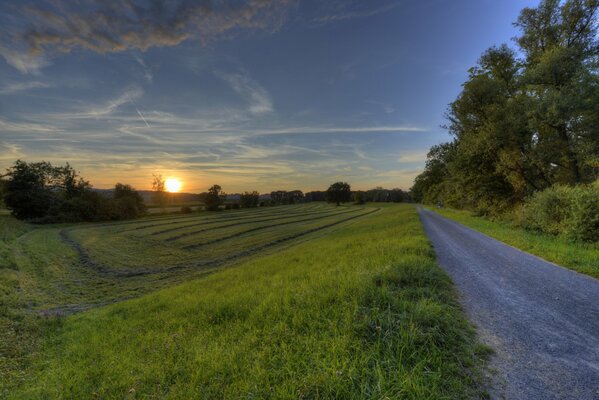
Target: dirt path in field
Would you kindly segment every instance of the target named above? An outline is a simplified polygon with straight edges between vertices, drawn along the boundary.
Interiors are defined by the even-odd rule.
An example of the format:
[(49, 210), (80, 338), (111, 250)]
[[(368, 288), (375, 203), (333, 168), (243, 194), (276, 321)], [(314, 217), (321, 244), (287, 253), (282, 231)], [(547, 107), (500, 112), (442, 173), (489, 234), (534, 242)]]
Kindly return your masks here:
[(581, 274), (565, 269), (518, 250), (430, 211), (420, 209), (419, 213), (425, 229), (434, 247), (440, 264), (450, 275), (461, 293), (462, 303), (471, 321), (477, 326), (481, 341), (495, 349), (496, 353), (491, 362), (491, 368), (495, 369), (494, 387), (491, 393), (493, 398), (540, 400), (560, 399), (599, 400), (599, 281)]

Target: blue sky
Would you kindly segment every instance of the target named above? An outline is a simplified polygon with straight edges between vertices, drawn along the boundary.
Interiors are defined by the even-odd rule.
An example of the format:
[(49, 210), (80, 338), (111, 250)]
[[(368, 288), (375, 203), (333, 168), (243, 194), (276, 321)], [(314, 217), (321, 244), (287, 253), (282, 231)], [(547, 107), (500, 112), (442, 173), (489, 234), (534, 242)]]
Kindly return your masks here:
[(487, 47), (511, 42), (517, 32), (512, 25), (522, 8), (538, 2), (519, 0), (322, 1), (282, 0), (168, 2), (128, 0), (107, 8), (99, 1), (68, 2), (6, 1), (0, 3), (0, 165), (2, 171), (19, 158), (28, 161), (69, 162), (96, 187), (105, 188), (124, 181), (144, 190), (150, 186), (153, 172), (183, 180), (183, 191), (202, 191), (217, 182), (227, 193), (246, 190), (323, 189), (336, 180), (348, 181), (357, 190), (376, 186), (410, 188), (413, 178), (422, 170), (428, 148), (450, 138), (443, 129), (445, 108), (459, 93), (468, 71)]

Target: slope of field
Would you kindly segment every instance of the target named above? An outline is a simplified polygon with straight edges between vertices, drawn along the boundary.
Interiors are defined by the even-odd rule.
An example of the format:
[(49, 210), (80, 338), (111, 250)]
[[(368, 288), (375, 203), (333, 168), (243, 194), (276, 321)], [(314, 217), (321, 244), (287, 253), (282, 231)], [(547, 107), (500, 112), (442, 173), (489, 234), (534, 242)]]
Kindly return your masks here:
[(112, 223), (45, 226), (32, 226), (4, 216), (0, 220), (0, 398), (15, 383), (25, 378), (22, 371), (37, 351), (46, 326), (52, 326), (61, 316), (145, 294), (160, 288), (165, 288), (214, 271), (217, 267), (233, 263), (307, 239), (336, 226), (376, 211), (376, 208), (354, 207), (336, 207), (323, 204), (302, 205), (210, 213), (205, 212), (186, 215), (151, 217), (138, 220)]
[[(11, 392), (10, 398), (381, 398), (447, 399), (468, 397), (477, 393), (475, 375), (477, 359), (473, 333), (456, 302), (451, 282), (438, 266), (413, 206), (358, 208), (298, 207), (298, 213), (286, 212), (276, 219), (269, 219), (277, 210), (215, 217), (206, 216), (197, 227), (194, 219), (160, 220), (69, 229), (65, 234), (82, 263), (95, 263), (93, 270), (127, 280), (129, 272), (139, 269), (146, 277), (163, 274), (170, 268), (199, 268), (210, 260), (237, 256), (305, 235), (305, 242), (183, 284), (134, 299), (72, 315), (48, 332), (50, 339), (18, 389)], [(128, 251), (145, 259), (118, 263), (97, 248), (105, 241), (118, 251)], [(137, 254), (139, 243), (149, 240), (161, 249)], [(167, 264), (160, 256), (165, 248), (172, 249), (174, 264)], [(220, 228), (206, 236), (196, 232), (210, 226)], [(308, 235), (328, 226), (327, 235)], [(253, 218), (255, 224), (240, 224)]]
[(599, 279), (599, 243), (592, 244), (588, 243), (575, 242), (567, 238), (529, 231), (523, 228), (516, 227), (506, 222), (494, 221), (485, 218), (473, 216), (471, 212), (446, 209), (434, 209), (433, 211), (512, 246), (562, 266), (593, 277)]

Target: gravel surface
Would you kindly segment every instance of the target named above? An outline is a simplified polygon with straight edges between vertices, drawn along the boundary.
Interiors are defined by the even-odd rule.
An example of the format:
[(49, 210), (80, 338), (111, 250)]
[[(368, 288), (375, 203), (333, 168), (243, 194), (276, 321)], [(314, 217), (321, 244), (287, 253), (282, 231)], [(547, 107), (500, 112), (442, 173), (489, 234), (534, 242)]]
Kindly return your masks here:
[(420, 209), (419, 213), (425, 229), (435, 249), (440, 265), (449, 273), (461, 294), (461, 301), (471, 321), (476, 325), (482, 342), (492, 347), (496, 353), (491, 362), (491, 368), (495, 370), (491, 395), (497, 399), (573, 399), (582, 400), (599, 399), (599, 280), (571, 271), (509, 246), (428, 210)]

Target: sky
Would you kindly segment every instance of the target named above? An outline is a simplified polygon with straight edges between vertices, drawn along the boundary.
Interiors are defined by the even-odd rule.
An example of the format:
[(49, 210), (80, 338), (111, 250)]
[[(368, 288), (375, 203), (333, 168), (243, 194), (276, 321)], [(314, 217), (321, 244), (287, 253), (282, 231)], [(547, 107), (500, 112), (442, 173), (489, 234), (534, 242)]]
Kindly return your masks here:
[(452, 0), (258, 0), (242, 1), (124, 0), (120, 2), (0, 0), (0, 172), (19, 159), (30, 162), (45, 160), (59, 165), (68, 162), (97, 188), (108, 188), (121, 181), (140, 189), (150, 189), (153, 173), (181, 179), (184, 192), (200, 192), (217, 183), (228, 193), (250, 190), (325, 190), (330, 183), (342, 180), (363, 191), (376, 186), (408, 189), (423, 167), (429, 147), (451, 139), (444, 126), (446, 106), (457, 97), (469, 71), (486, 48), (504, 43), (513, 46), (512, 38), (519, 34), (512, 24), (523, 7), (535, 7), (538, 1)]

